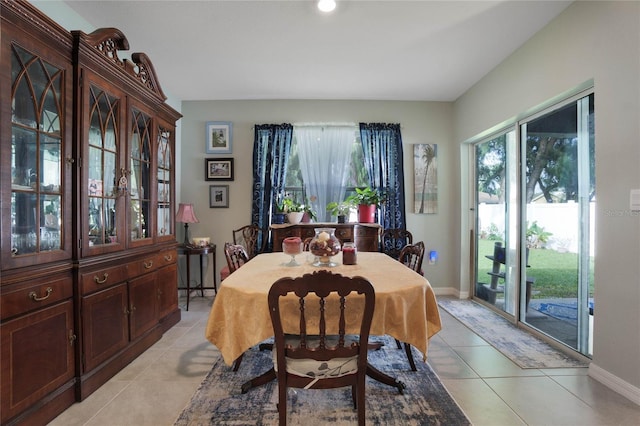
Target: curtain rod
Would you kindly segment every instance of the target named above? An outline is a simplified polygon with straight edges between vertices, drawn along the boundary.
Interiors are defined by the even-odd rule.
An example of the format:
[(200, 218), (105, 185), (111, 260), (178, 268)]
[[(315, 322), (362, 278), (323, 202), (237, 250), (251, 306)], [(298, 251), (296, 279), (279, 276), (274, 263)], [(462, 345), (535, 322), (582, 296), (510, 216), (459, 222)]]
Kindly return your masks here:
[(359, 123), (347, 122), (304, 122), (300, 123), (293, 123), (293, 127), (358, 127)]
[[(322, 127), (359, 127), (359, 123), (339, 122), (320, 122), (316, 123), (312, 122), (303, 122), (301, 123), (293, 123), (292, 126), (297, 127), (313, 127), (317, 126)], [(256, 125), (252, 126), (252, 130), (255, 130), (255, 126)], [(405, 126), (400, 125), (401, 130)]]

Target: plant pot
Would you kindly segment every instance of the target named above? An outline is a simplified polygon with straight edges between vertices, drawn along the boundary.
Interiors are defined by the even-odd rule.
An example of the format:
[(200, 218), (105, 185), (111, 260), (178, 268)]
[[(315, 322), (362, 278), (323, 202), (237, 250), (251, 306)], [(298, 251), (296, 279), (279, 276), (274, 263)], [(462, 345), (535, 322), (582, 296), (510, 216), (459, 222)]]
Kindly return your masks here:
[(347, 219), (347, 216), (345, 215), (338, 215), (337, 218), (337, 223), (346, 223)]
[(309, 223), (311, 222), (311, 218), (309, 214), (306, 212), (304, 212), (301, 222), (304, 223)]
[(285, 221), (286, 215), (283, 213), (274, 213), (272, 217), (272, 223), (275, 224), (283, 224)]
[(358, 205), (358, 221), (361, 223), (375, 223), (376, 204), (370, 205)]
[(304, 214), (304, 212), (291, 212), (287, 214), (287, 218), (288, 222), (292, 224), (296, 224), (300, 223)]

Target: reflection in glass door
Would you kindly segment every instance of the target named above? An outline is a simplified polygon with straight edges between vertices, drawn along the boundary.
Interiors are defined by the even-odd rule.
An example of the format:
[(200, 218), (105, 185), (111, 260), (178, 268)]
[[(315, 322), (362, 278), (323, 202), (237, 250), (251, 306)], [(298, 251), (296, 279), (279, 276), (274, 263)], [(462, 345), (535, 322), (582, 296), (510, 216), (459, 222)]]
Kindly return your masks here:
[(532, 296), (526, 316), (522, 316), (523, 321), (555, 339), (586, 355), (590, 355), (590, 318), (593, 313), (593, 232), (595, 203), (594, 148), (594, 96), (590, 95), (568, 103), (561, 107), (533, 118), (520, 126), (523, 152), (523, 176), (522, 199), (525, 206), (523, 222), (526, 226), (522, 244), (530, 250), (529, 263), (526, 273), (532, 282)]

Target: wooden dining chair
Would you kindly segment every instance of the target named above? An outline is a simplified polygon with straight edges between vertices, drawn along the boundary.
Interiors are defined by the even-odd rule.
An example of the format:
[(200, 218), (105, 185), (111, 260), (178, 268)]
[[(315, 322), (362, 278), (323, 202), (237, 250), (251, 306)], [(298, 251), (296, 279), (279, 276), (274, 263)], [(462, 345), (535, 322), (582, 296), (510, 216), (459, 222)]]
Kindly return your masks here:
[(398, 260), (401, 251), (405, 246), (413, 243), (413, 236), (409, 230), (397, 228), (387, 228), (382, 232), (380, 240), (380, 251)]
[(251, 224), (232, 231), (234, 244), (238, 245), (242, 245), (245, 249), (250, 259), (263, 252), (267, 241), (266, 242), (265, 234), (261, 228), (257, 225)]
[[(249, 259), (263, 252), (267, 242), (267, 238), (265, 238), (265, 234), (259, 226), (253, 224), (244, 226), (238, 229), (232, 230), (233, 244), (243, 246), (247, 254)], [(227, 265), (220, 270), (220, 281), (223, 281), (231, 272)]]
[[(367, 366), (367, 345), (375, 304), (375, 295), (373, 287), (369, 281), (361, 277), (346, 277), (323, 269), (297, 278), (281, 278), (274, 283), (268, 294), (268, 304), (274, 331), (275, 348), (274, 353), (274, 367), (277, 373), (279, 425), (286, 426), (287, 408), (287, 388), (322, 389), (351, 386), (353, 402), (358, 414), (358, 425), (365, 425), (365, 377)], [(283, 328), (281, 309), (288, 312), (297, 311), (300, 319), (293, 330)], [(346, 318), (360, 318), (359, 335), (347, 335), (345, 328)], [(328, 330), (335, 330), (336, 334), (328, 334)]]
[[(249, 257), (245, 249), (242, 245), (225, 242), (224, 248), (224, 252), (226, 260), (229, 273), (230, 274), (234, 272), (247, 262), (249, 261)], [(238, 370), (242, 361), (243, 355), (241, 355), (233, 362), (233, 370), (234, 372)]]
[[(425, 250), (424, 242), (420, 241), (415, 244), (408, 244), (401, 250), (398, 259), (399, 261), (416, 272), (422, 275), (422, 266)], [(417, 371), (411, 347), (408, 343), (404, 342), (404, 347), (407, 357), (409, 363), (412, 371)], [(402, 349), (402, 343), (396, 338), (396, 342), (398, 349)]]
[(226, 242), (224, 246), (224, 250), (225, 256), (229, 270), (229, 273), (233, 273), (245, 263), (249, 261), (249, 256), (243, 245), (233, 244)]
[(303, 251), (309, 251), (309, 249), (310, 243), (313, 238), (314, 237), (308, 237), (304, 239), (303, 244)]

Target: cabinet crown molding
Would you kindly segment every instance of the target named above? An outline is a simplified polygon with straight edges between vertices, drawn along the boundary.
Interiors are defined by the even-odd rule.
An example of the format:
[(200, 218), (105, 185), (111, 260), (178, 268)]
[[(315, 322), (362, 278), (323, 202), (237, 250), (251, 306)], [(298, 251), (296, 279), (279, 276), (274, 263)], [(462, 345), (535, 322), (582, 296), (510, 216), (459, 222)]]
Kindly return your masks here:
[(164, 102), (167, 98), (159, 84), (155, 70), (151, 61), (145, 53), (137, 52), (131, 54), (131, 60), (125, 59), (120, 59), (117, 52), (129, 50), (129, 43), (125, 35), (119, 29), (111, 27), (97, 29), (88, 35), (79, 30), (72, 33), (80, 40), (91, 46), (109, 62), (122, 69), (136, 80), (148, 90), (156, 95)]

